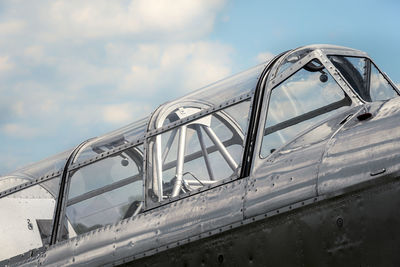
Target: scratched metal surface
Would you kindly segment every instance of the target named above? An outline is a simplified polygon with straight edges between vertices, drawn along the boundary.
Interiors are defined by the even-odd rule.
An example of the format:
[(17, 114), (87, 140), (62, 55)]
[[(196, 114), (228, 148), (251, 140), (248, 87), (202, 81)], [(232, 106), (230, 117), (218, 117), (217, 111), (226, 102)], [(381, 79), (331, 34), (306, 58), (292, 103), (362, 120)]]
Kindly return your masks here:
[(327, 144), (332, 136), (342, 127), (346, 118), (351, 114), (357, 112), (361, 107), (352, 107), (336, 116), (318, 125), (312, 129), (301, 135), (287, 145), (276, 151), (268, 157), (264, 159), (258, 158), (255, 163), (256, 166), (253, 173), (248, 180), (244, 206), (244, 213), (245, 217), (251, 217), (305, 199), (313, 197), (317, 195), (317, 180), (319, 167)]
[(152, 249), (204, 233), (243, 219), (243, 215), (241, 211), (245, 184), (244, 180), (239, 180), (175, 202), (150, 211), (108, 227), (90, 232), (51, 247), (46, 251), (45, 256), (22, 266), (35, 266), (39, 264), (49, 266), (78, 265), (95, 265), (111, 264), (126, 257), (145, 252)]
[(388, 177), (398, 176), (400, 169), (400, 127), (399, 123), (400, 119), (400, 98), (395, 98), (385, 102), (377, 102), (369, 104), (365, 104), (365, 109), (361, 110), (357, 115), (365, 113), (371, 113), (371, 118), (366, 120), (359, 120), (356, 116), (349, 120), (343, 128), (330, 140), (321, 165), (318, 180), (318, 190), (319, 194), (325, 194), (349, 190), (353, 190), (352, 186), (356, 186), (366, 182), (372, 182), (381, 176)]
[[(399, 149), (399, 119), (400, 99), (396, 98), (384, 103), (380, 102), (368, 104), (353, 106), (343, 113), (325, 122), (299, 137), (267, 158), (256, 160), (250, 177), (213, 188), (207, 191), (178, 200), (123, 221), (52, 246), (36, 258), (29, 259), (23, 266), (47, 265), (51, 266), (72, 265), (109, 265), (132, 261), (132, 254), (146, 257), (133, 264), (153, 266), (198, 266), (202, 265), (213, 266), (266, 266), (264, 264), (293, 266), (304, 265), (308, 266), (367, 265), (381, 265), (390, 266), (400, 262), (397, 248), (400, 235), (399, 220), (400, 202), (398, 174), (400, 166)], [(293, 203), (321, 195), (326, 195), (334, 198), (316, 203), (309, 207), (297, 209), (226, 232), (226, 226)], [(172, 249), (148, 257), (143, 253), (220, 228), (225, 227), (221, 234), (194, 242)], [(370, 119), (360, 121), (356, 116), (368, 112), (373, 115)]]
[(399, 247), (400, 237), (400, 181), (385, 182), (383, 178), (383, 184), (346, 194), (268, 218), (207, 238), (128, 263), (123, 266), (146, 266), (151, 267), (180, 266), (319, 266), (398, 266), (400, 261)]

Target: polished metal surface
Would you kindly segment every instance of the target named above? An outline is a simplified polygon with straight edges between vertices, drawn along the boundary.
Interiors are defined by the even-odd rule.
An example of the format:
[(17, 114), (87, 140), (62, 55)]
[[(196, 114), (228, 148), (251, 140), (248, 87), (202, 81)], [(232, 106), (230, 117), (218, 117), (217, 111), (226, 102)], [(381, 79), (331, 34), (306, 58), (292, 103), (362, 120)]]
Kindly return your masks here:
[[(329, 142), (323, 158), (318, 179), (318, 190), (319, 194), (328, 194), (352, 190), (356, 187), (375, 180), (381, 177), (397, 177), (400, 170), (400, 156), (398, 152), (400, 148), (400, 126), (396, 123), (400, 117), (400, 98), (394, 98), (386, 102), (378, 102), (367, 104), (357, 112), (357, 116), (354, 116), (345, 123), (344, 127), (333, 136)], [(360, 116), (368, 113), (372, 116), (364, 120)]]
[(195, 241), (200, 235), (227, 225), (233, 222), (239, 222), (243, 219), (241, 210), (242, 206), (241, 196), (244, 194), (245, 182), (240, 180), (218, 187), (191, 197), (179, 200), (172, 205), (168, 205), (136, 216), (98, 230), (93, 231), (60, 243), (52, 247), (46, 252), (46, 256), (28, 264), (26, 266), (39, 264), (53, 266), (58, 266), (74, 264), (83, 265), (100, 265), (108, 262), (110, 263), (134, 255), (144, 254), (149, 250), (191, 238)]
[[(261, 67), (221, 82), (222, 86), (217, 91), (218, 83), (175, 101), (162, 105), (149, 119), (146, 131), (123, 144), (118, 141), (121, 133), (113, 134), (103, 140), (111, 140), (107, 150), (91, 157), (82, 156), (82, 161), (69, 166), (70, 173), (139, 144), (143, 144), (143, 195), (146, 202), (141, 202), (131, 217), (67, 239), (40, 250), (34, 250), (2, 262), (3, 265), (38, 266), (93, 266), (125, 264), (155, 266), (263, 266), (267, 264), (284, 266), (383, 265), (398, 265), (400, 261), (396, 248), (400, 239), (400, 233), (398, 229), (400, 204), (399, 189), (400, 157), (398, 152), (400, 148), (400, 98), (371, 102), (364, 101), (345, 77), (329, 59), (330, 55), (354, 56), (369, 59), (366, 53), (342, 47), (325, 45), (313, 45), (289, 51), (276, 59), (264, 72)], [(272, 90), (300, 70), (307, 69), (306, 65), (313, 60), (321, 63), (320, 69), (312, 72), (328, 74), (349, 101), (340, 111), (325, 117), (303, 131), (297, 132), (292, 139), (273, 149), (269, 155), (262, 156), (261, 151)], [(231, 153), (210, 128), (205, 127), (205, 135), (201, 134), (201, 125), (195, 121), (248, 100), (253, 101), (256, 93), (263, 100), (259, 109), (248, 113), (257, 114), (246, 121), (255, 124), (256, 138), (251, 141), (255, 151), (250, 155), (252, 164), (245, 167), (251, 171), (247, 177), (237, 177), (242, 164), (231, 157)], [(186, 134), (190, 125), (199, 129), (199, 155), (203, 155), (205, 170), (210, 179), (203, 183), (196, 177), (184, 179), (186, 160), (185, 156)], [(163, 198), (163, 164), (176, 136), (179, 141), (176, 147), (175, 183), (170, 197)], [(216, 181), (205, 138), (210, 138), (234, 174)], [(179, 108), (180, 104), (197, 110), (171, 123), (165, 123), (167, 116)], [(161, 134), (172, 131), (166, 150), (161, 148)], [(182, 193), (180, 185), (185, 182), (199, 187)], [(104, 145), (101, 138), (88, 143), (83, 150), (94, 151), (90, 144)], [(222, 94), (227, 87), (241, 85), (218, 98), (213, 98), (215, 92)], [(243, 143), (248, 133), (241, 133), (242, 148), (249, 149), (249, 143)], [(67, 203), (68, 187), (58, 201)], [(153, 199), (150, 193), (150, 189), (159, 193)], [(13, 194), (13, 190), (1, 193), (8, 197)], [(387, 80), (397, 95), (398, 91), (391, 81)], [(59, 225), (56, 232), (60, 235), (64, 230)], [(57, 216), (62, 216), (66, 213), (61, 209)]]

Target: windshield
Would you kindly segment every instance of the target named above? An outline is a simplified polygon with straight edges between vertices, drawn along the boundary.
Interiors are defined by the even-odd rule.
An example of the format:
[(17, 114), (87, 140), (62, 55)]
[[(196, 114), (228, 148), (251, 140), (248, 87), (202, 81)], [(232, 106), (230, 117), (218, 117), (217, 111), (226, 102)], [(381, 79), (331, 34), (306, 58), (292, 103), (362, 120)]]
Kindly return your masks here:
[(264, 158), (271, 154), (276, 150), (290, 142), (297, 136), (331, 116), (347, 108), (351, 105), (351, 101), (347, 94), (343, 91), (323, 65), (319, 60), (315, 59), (305, 65), (299, 70), (277, 86), (272, 89), (269, 100), (268, 111), (266, 119), (261, 151), (261, 157)]
[(390, 83), (369, 58), (361, 57), (335, 56), (329, 56), (330, 59), (335, 66), (341, 73), (357, 94), (364, 100), (368, 102), (387, 100), (399, 95)]

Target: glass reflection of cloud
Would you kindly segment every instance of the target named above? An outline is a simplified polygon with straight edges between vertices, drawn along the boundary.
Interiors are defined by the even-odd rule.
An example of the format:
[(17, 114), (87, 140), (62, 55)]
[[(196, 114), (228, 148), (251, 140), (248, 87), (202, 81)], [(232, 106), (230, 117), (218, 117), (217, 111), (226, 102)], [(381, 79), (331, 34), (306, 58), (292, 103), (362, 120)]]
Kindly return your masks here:
[[(329, 73), (325, 74), (328, 78), (325, 82), (320, 81), (321, 71), (311, 72), (304, 69), (301, 69), (282, 83), (273, 89), (270, 97), (263, 141), (261, 155), (265, 157), (306, 130), (321, 121), (325, 119), (333, 113), (350, 104), (350, 100), (347, 100), (344, 93)], [(333, 104), (334, 108), (329, 107)]]

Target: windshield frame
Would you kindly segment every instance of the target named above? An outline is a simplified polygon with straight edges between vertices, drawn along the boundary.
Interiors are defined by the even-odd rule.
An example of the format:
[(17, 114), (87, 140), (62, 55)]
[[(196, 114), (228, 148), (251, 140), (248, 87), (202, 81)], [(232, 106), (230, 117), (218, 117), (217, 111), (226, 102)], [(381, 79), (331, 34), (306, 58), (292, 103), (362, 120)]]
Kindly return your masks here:
[[(265, 127), (267, 113), (272, 90), (293, 75), (311, 61), (315, 59), (319, 60), (326, 70), (333, 78), (337, 84), (351, 100), (351, 104), (349, 108), (362, 105), (365, 103), (355, 92), (328, 58), (327, 55), (332, 54), (336, 54), (348, 56), (352, 56), (356, 55), (363, 56), (367, 54), (360, 51), (339, 47), (330, 46), (328, 47), (315, 47), (315, 49), (305, 55), (281, 72), (279, 71), (280, 67), (286, 60), (280, 60), (272, 66), (269, 74), (264, 83), (264, 100), (260, 111), (261, 113), (258, 128), (257, 138), (255, 144), (256, 150), (253, 154), (253, 164), (251, 167), (250, 173), (251, 173), (266, 161), (269, 161), (273, 153), (265, 157), (261, 157), (261, 152), (263, 139), (263, 135), (262, 133)], [(294, 52), (299, 52), (296, 50), (292, 50), (282, 57), (285, 58), (290, 57), (290, 54)], [(309, 49), (309, 47), (305, 47), (301, 49)]]
[[(369, 64), (374, 66), (384, 78), (391, 86), (398, 96), (400, 96), (400, 91), (396, 84), (392, 81), (386, 73), (381, 70), (371, 57), (364, 53), (364, 55), (354, 55), (346, 53), (347, 54), (341, 53), (329, 53), (325, 55), (329, 58), (330, 62), (331, 62), (330, 56), (338, 56), (354, 58), (363, 58), (369, 60)], [(370, 103), (375, 101), (368, 101), (363, 98), (347, 80), (342, 73), (338, 70), (337, 69), (338, 73), (342, 76), (340, 77), (345, 80), (350, 88), (357, 96), (363, 103)], [(369, 90), (371, 85), (370, 85), (371, 65), (368, 70), (368, 75), (369, 79), (368, 84)]]

